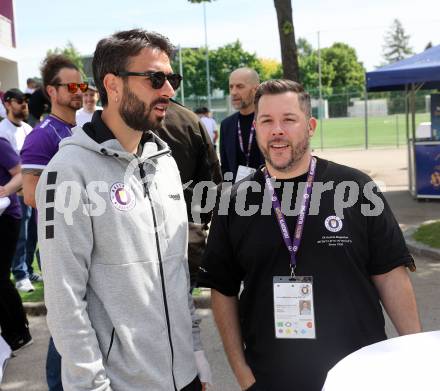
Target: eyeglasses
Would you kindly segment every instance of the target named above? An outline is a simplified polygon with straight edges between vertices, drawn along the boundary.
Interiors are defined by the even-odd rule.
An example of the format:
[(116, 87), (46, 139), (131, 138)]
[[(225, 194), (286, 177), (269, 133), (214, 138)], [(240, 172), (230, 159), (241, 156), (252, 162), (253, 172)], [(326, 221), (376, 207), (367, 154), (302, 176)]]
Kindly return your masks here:
[(26, 97), (24, 98), (11, 98), (7, 101), (9, 101), (13, 102), (14, 100), (17, 104), (21, 105), (24, 104), (28, 104), (29, 99)]
[(84, 93), (85, 92), (88, 90), (88, 83), (86, 82), (82, 82), (84, 83), (59, 83), (55, 85), (60, 86), (66, 86), (68, 91), (73, 94), (76, 93), (80, 88), (80, 91)]
[(158, 89), (162, 88), (166, 80), (168, 80), (172, 88), (175, 90), (179, 87), (181, 82), (183, 78), (180, 74), (166, 74), (160, 71), (158, 72), (149, 71), (145, 72), (137, 72), (122, 71), (115, 73), (117, 77), (118, 76), (124, 77), (125, 76), (138, 76), (145, 77), (151, 80), (151, 84), (153, 89)]

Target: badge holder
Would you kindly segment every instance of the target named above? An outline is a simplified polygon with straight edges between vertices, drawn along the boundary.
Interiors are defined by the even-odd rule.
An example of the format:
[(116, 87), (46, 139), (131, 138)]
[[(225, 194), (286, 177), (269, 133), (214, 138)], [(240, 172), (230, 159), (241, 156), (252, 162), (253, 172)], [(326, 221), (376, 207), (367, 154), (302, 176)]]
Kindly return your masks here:
[(273, 276), (274, 306), (275, 334), (276, 339), (316, 339), (316, 328), (314, 312), (313, 287), (313, 280), (312, 276), (295, 276), (292, 272), (292, 276)]
[(247, 166), (239, 165), (236, 176), (236, 179), (234, 183), (236, 183), (241, 180), (250, 175), (256, 172), (256, 169)]

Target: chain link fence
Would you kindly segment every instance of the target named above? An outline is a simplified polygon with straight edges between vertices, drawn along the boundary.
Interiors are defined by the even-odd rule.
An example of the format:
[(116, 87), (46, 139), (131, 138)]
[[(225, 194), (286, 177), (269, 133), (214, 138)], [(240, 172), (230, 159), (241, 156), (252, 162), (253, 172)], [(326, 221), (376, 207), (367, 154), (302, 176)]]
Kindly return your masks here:
[[(407, 144), (405, 105), (405, 92), (401, 91), (381, 93), (369, 93), (345, 90), (322, 95), (321, 111), (319, 107), (319, 91), (311, 89), (312, 107), (313, 114), (318, 120), (318, 125), (311, 144), (314, 149), (347, 148), (355, 149), (389, 147), (400, 147)], [(430, 121), (430, 91), (417, 91), (416, 96), (416, 126), (421, 123)], [(214, 118), (218, 124), (226, 117), (234, 112), (228, 96), (216, 98), (211, 98), (211, 109)], [(206, 97), (190, 97), (184, 99), (185, 105), (192, 110), (204, 106), (209, 106)], [(179, 93), (176, 98), (181, 101)], [(365, 100), (365, 94), (367, 98), (367, 104)]]

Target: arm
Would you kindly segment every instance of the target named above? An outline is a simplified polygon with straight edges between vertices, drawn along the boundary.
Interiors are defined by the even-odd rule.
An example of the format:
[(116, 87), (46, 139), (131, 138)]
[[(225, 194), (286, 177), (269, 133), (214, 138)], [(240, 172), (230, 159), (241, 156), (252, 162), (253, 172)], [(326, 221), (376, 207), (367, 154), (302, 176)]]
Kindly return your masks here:
[(22, 184), (21, 166), (19, 165), (18, 165), (8, 170), (10, 174), (12, 177), (10, 181), (3, 186), (0, 186), (0, 197), (6, 197), (14, 193), (15, 193), (21, 188)]
[(240, 329), (238, 311), (238, 302), (237, 297), (225, 296), (213, 288), (211, 292), (212, 304), (212, 308), (217, 326), (223, 342), (224, 347), (228, 360), (233, 371), (241, 388), (245, 390), (252, 386), (256, 381), (254, 376), (244, 357), (243, 343)]
[(23, 190), (24, 200), (25, 204), (36, 208), (36, 201), (35, 197), (36, 189), (41, 172), (41, 170), (23, 170)]
[[(91, 217), (83, 212), (88, 210), (86, 205), (90, 202), (87, 195), (81, 178), (74, 175), (70, 166), (50, 164), (41, 176), (36, 191), (38, 211), (38, 236), (45, 282), (45, 301), (47, 309), (47, 323), (57, 349), (62, 357), (62, 373), (64, 390), (111, 391), (110, 381), (106, 373), (103, 363), (105, 361), (87, 311), (87, 292), (94, 240)], [(77, 206), (61, 210), (60, 205), (74, 205)], [(56, 190), (54, 197), (49, 194)]]
[(390, 317), (399, 335), (403, 335), (421, 332), (421, 326), (415, 296), (412, 285), (407, 272), (404, 266), (399, 266), (387, 273), (371, 276), (372, 280), (378, 291), (381, 300), (386, 311)]

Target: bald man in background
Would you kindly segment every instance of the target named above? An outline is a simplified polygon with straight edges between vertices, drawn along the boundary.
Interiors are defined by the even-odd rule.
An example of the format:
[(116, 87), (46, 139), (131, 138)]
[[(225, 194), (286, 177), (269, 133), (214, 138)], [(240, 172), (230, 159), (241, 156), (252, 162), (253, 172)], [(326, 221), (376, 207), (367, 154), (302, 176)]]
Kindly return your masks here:
[(226, 180), (230, 179), (225, 173), (232, 173), (233, 180), (237, 181), (253, 173), (258, 167), (264, 163), (264, 159), (258, 147), (255, 137), (255, 130), (253, 126), (254, 114), (254, 100), (255, 92), (260, 82), (258, 74), (256, 71), (250, 68), (238, 68), (231, 73), (229, 80), (229, 88), (232, 106), (239, 111), (224, 119), (221, 123), (220, 130), (220, 155), (222, 172)]

